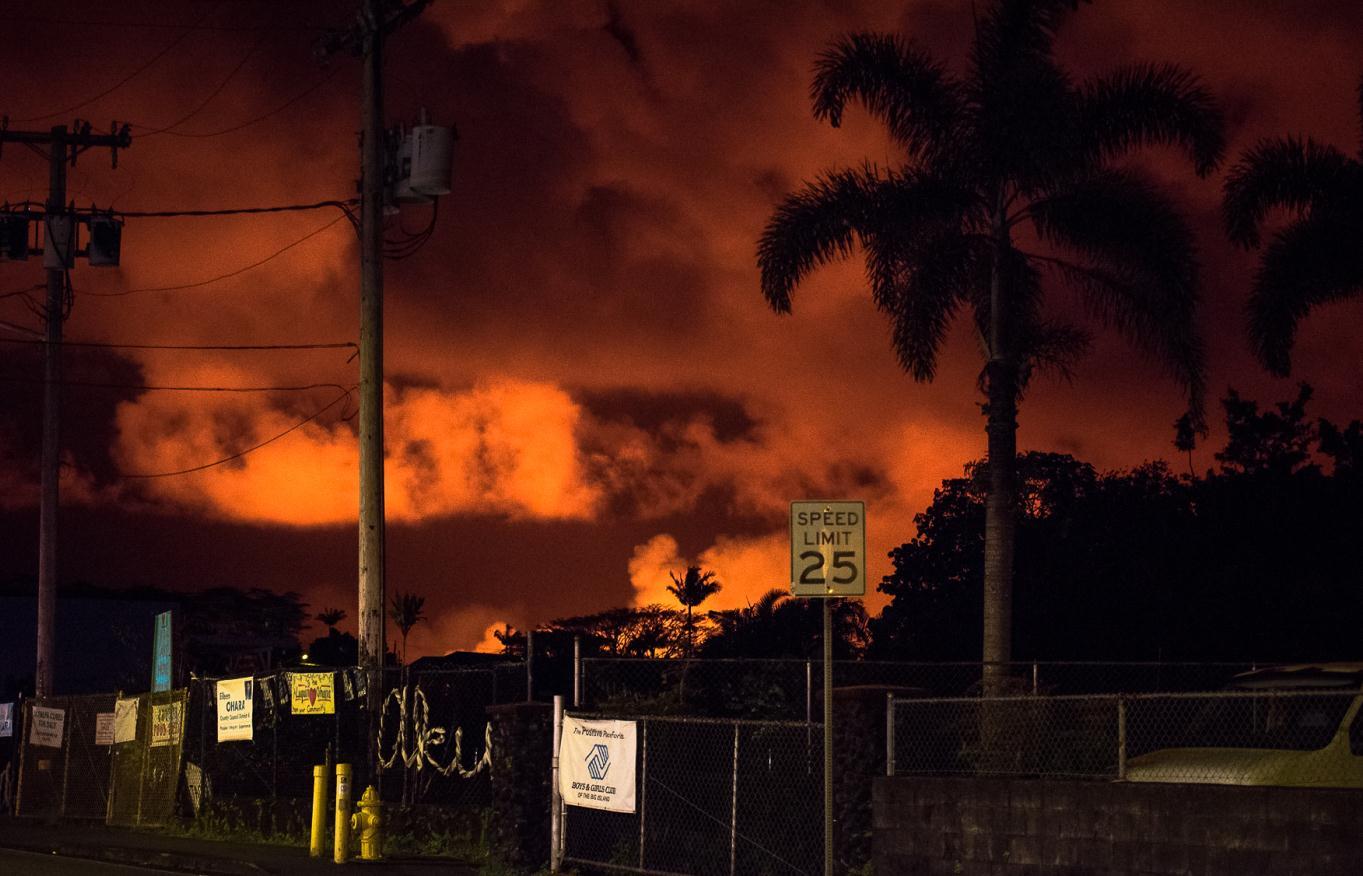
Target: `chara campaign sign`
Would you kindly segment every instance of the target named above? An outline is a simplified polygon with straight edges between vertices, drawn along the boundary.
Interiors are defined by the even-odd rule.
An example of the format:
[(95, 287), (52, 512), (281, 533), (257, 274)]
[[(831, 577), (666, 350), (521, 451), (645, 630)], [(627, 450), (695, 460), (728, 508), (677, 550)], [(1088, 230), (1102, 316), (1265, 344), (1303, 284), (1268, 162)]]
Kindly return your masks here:
[(559, 786), (563, 801), (569, 805), (629, 813), (636, 812), (636, 777), (637, 721), (581, 720), (564, 715), (559, 756)]
[(229, 741), (253, 741), (253, 677), (216, 681), (217, 713), (217, 739), (219, 743)]
[(861, 501), (796, 501), (791, 503), (790, 521), (791, 569), (792, 594), (797, 597), (833, 597), (864, 596), (866, 575), (865, 506)]

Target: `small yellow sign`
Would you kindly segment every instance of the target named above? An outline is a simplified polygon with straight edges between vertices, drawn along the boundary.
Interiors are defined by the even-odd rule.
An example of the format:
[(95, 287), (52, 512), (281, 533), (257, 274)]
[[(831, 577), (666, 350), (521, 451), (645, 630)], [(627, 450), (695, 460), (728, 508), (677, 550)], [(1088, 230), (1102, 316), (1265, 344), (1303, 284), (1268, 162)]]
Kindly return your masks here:
[(309, 673), (289, 672), (292, 708), (293, 715), (321, 714), (335, 714), (334, 683), (334, 674), (330, 672)]

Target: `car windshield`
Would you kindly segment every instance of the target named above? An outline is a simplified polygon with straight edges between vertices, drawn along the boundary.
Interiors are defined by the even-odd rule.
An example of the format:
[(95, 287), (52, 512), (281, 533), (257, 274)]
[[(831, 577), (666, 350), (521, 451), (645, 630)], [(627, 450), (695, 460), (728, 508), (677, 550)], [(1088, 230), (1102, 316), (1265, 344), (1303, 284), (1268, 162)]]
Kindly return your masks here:
[(1244, 696), (1209, 698), (1193, 715), (1187, 726), (1185, 739), (1179, 743), (1183, 747), (1250, 748), (1289, 750), (1317, 750), (1329, 744), (1353, 701), (1353, 695), (1326, 693), (1299, 695), (1277, 695), (1266, 693), (1248, 693)]

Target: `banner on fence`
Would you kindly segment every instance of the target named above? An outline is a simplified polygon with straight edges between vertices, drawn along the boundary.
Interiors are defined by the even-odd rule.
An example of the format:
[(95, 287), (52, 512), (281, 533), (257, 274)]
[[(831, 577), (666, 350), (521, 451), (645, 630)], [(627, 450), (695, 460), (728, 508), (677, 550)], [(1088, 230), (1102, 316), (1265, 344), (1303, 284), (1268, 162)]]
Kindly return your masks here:
[(321, 714), (335, 714), (334, 692), (334, 676), (333, 672), (305, 673), (289, 672), (293, 715)]
[(0, 703), (0, 738), (13, 736), (13, 719), (14, 703)]
[(150, 745), (154, 747), (171, 745), (179, 742), (181, 738), (183, 718), (183, 703), (174, 702), (161, 705), (153, 705), (152, 716), (152, 725)]
[(95, 745), (100, 746), (112, 745), (114, 741), (114, 712), (102, 712), (96, 714)]
[(581, 720), (564, 715), (559, 760), (559, 785), (564, 802), (570, 805), (630, 813), (636, 812), (636, 774), (637, 722), (610, 720)]
[(30, 736), (30, 745), (60, 748), (62, 744), (65, 713), (63, 709), (37, 706), (32, 707), (31, 715), (32, 725)]
[(138, 697), (115, 700), (113, 728), (114, 744), (135, 741), (137, 734)]
[(216, 683), (217, 711), (217, 741), (253, 741), (253, 679), (248, 677), (235, 679), (221, 680)]

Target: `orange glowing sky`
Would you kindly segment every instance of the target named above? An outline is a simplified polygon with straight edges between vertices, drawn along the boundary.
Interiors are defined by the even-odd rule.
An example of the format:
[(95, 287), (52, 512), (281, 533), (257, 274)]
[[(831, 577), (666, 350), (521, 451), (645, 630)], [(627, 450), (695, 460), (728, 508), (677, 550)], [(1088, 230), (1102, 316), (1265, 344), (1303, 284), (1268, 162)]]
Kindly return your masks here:
[[(453, 192), (442, 201), (434, 239), (412, 259), (386, 265), (388, 582), (426, 596), (431, 622), (412, 632), (413, 655), (476, 645), (492, 623), (528, 624), (663, 597), (668, 570), (700, 561), (726, 585), (706, 607), (734, 607), (787, 580), (786, 517), (789, 500), (811, 496), (864, 498), (874, 583), (939, 482), (985, 452), (972, 337), (952, 334), (935, 384), (917, 386), (898, 369), (855, 262), (823, 270), (799, 290), (792, 317), (773, 316), (758, 293), (754, 244), (776, 199), (822, 169), (862, 161), (895, 162), (893, 147), (859, 112), (837, 131), (812, 119), (806, 94), (815, 55), (847, 30), (899, 30), (957, 61), (970, 34), (970, 3), (960, 0), (824, 3), (527, 0), (437, 3), (390, 42), (387, 82), (390, 120), (411, 119), (423, 104), (437, 121), (459, 125)], [(0, 38), (0, 108), (19, 129), (86, 119), (142, 124), (116, 170), (92, 151), (70, 173), (76, 203), (144, 210), (263, 205), (352, 196), (357, 163), (358, 65), (346, 56), (321, 69), (311, 55), (312, 25), (344, 23), (348, 4), (321, 2), (12, 2)], [(259, 396), (120, 391), (68, 389), (62, 579), (191, 589), (223, 584), (300, 590), (314, 608), (354, 605), (357, 442), (344, 405), (232, 465), (174, 478), (129, 482), (113, 475), (193, 467), (281, 432), (335, 397), (336, 389)], [(333, 221), (331, 213), (239, 218), (128, 220), (120, 270), (77, 267), (68, 339), (143, 343), (284, 343), (357, 338), (358, 260), (354, 237), (341, 221), (260, 268), (199, 288), (108, 297), (107, 293), (185, 284), (234, 271)], [(1060, 53), (1078, 74), (1134, 59), (1181, 62), (1199, 71), (1225, 103), (1234, 155), (1263, 135), (1302, 132), (1352, 151), (1359, 140), (1354, 86), (1363, 67), (1363, 15), (1337, 2), (1112, 0), (1083, 8), (1063, 36)], [(1182, 410), (1178, 387), (1113, 336), (1101, 335), (1074, 382), (1034, 385), (1022, 406), (1020, 446), (1073, 453), (1104, 469), (1171, 455), (1172, 423)], [(1271, 401), (1294, 391), (1250, 365), (1240, 314), (1253, 261), (1225, 244), (1215, 225), (1220, 175), (1201, 181), (1158, 152), (1146, 159), (1195, 219), (1207, 265), (1202, 322), (1210, 352), (1209, 386)], [(345, 350), (282, 354), (148, 351), (71, 355), (71, 378), (147, 384), (283, 385), (356, 382)], [(9, 381), (0, 426), (0, 580), (35, 574), (38, 387)], [(1316, 386), (1314, 413), (1346, 420), (1360, 415), (1363, 311), (1355, 304), (1322, 310), (1301, 328), (1293, 375)], [(0, 157), (0, 198), (42, 200), (46, 163), (14, 145)], [(262, 115), (329, 74), (333, 77), (285, 111), (236, 132), (208, 138), (146, 133), (182, 118), (227, 82), (178, 132), (207, 133)], [(41, 373), (33, 350), (0, 344), (0, 374), (31, 378)], [(42, 281), (40, 262), (0, 263), (0, 293)], [(162, 58), (95, 103), (46, 119), (23, 121), (78, 104), (132, 73), (173, 42)], [(38, 327), (19, 298), (0, 299), (0, 321)], [(1210, 466), (1215, 430), (1197, 463)]]

